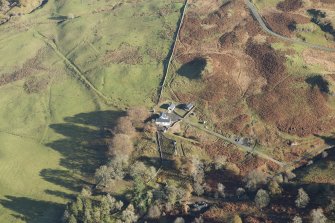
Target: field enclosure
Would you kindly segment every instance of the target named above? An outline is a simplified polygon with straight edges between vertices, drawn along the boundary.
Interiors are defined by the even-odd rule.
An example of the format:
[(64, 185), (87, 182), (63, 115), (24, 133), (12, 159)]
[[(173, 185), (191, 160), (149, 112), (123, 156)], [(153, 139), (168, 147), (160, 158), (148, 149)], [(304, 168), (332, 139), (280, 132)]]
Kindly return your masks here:
[(0, 26), (0, 53), (2, 57), (0, 64), (0, 118), (0, 222), (54, 222), (58, 220), (66, 203), (71, 196), (78, 191), (80, 182), (90, 180), (90, 176), (97, 166), (104, 162), (104, 128), (112, 128), (115, 121), (122, 113), (123, 108), (139, 104), (149, 106), (153, 104), (163, 71), (163, 62), (170, 49), (183, 1), (162, 1), (158, 0), (148, 1), (114, 1), (78, 0), (64, 1), (49, 0), (44, 6), (29, 14), (12, 17), (10, 21)]

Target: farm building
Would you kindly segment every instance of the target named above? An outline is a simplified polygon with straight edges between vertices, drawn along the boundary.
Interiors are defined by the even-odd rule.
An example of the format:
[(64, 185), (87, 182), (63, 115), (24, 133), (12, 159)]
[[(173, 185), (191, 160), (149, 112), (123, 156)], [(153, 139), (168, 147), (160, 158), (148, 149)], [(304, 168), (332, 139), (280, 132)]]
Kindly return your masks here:
[(170, 113), (174, 111), (176, 107), (176, 105), (172, 103), (171, 103), (168, 108), (168, 112)]
[(195, 106), (191, 103), (187, 103), (189, 104), (184, 104), (183, 107), (186, 111), (189, 111)]
[(163, 127), (170, 127), (172, 123), (171, 117), (169, 117), (166, 113), (162, 112), (159, 117), (155, 120), (156, 125)]

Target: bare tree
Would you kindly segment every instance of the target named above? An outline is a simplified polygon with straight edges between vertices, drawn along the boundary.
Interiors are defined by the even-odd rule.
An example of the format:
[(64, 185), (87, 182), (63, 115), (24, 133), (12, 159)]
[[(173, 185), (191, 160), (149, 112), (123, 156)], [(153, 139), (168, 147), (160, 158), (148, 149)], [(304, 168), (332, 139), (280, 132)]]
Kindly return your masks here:
[(115, 156), (109, 161), (107, 165), (110, 171), (111, 177), (118, 180), (123, 179), (125, 175), (125, 171), (128, 167), (128, 158), (127, 160), (125, 156)]
[(302, 218), (300, 216), (296, 216), (292, 219), (292, 223), (302, 223)]
[(122, 210), (121, 219), (122, 219), (124, 223), (132, 223), (137, 222), (138, 218), (138, 216), (136, 215), (134, 206), (131, 203), (123, 212)]
[(328, 220), (324, 214), (322, 209), (320, 208), (316, 209), (313, 209), (310, 214), (312, 221), (312, 223), (326, 223)]
[(276, 180), (271, 180), (268, 185), (268, 189), (269, 189), (271, 195), (280, 195), (282, 193), (282, 189), (279, 184)]
[(218, 183), (217, 185), (217, 189), (218, 195), (220, 195), (223, 199), (225, 196), (225, 187), (222, 183)]
[(151, 219), (158, 219), (161, 215), (161, 211), (158, 205), (152, 205), (154, 206), (150, 206), (148, 212), (148, 217)]
[(215, 170), (218, 170), (224, 168), (227, 162), (227, 157), (225, 156), (217, 156), (214, 161), (214, 166)]
[(243, 197), (246, 193), (245, 189), (240, 187), (240, 188), (237, 189), (236, 192), (237, 197), (239, 198)]
[(157, 126), (153, 123), (146, 123), (144, 126), (144, 132), (151, 134), (155, 133), (157, 130)]
[(179, 217), (175, 219), (174, 223), (185, 223), (185, 220), (181, 217)]
[(310, 199), (308, 195), (304, 190), (303, 188), (300, 188), (298, 191), (297, 199), (295, 201), (296, 206), (299, 208), (305, 208), (308, 204)]
[(109, 150), (108, 151), (109, 155), (113, 156), (117, 156), (121, 157), (123, 156), (127, 158), (129, 157), (134, 150), (133, 144), (129, 136), (124, 134), (116, 134), (113, 138), (109, 146)]
[(106, 197), (110, 206), (111, 211), (119, 211), (121, 210), (123, 206), (123, 202), (121, 201), (116, 200), (114, 197), (109, 194), (107, 194)]
[(270, 201), (270, 198), (268, 192), (262, 189), (259, 189), (255, 197), (255, 201), (256, 205), (260, 208), (263, 208), (269, 205)]
[(106, 165), (103, 165), (98, 168), (95, 173), (95, 179), (97, 186), (101, 187), (106, 187), (111, 184), (113, 183), (113, 179), (111, 177), (110, 171)]
[(150, 117), (150, 113), (148, 111), (145, 107), (132, 107), (127, 110), (127, 114), (131, 121), (132, 121), (137, 124), (139, 124), (138, 122), (144, 123), (143, 122)]
[(116, 134), (124, 134), (129, 136), (133, 136), (135, 133), (135, 129), (129, 117), (122, 117), (120, 118), (119, 118), (115, 127), (114, 130)]
[(254, 170), (250, 172), (249, 173), (244, 179), (244, 180), (246, 183), (246, 188), (252, 191), (253, 191), (257, 190), (260, 186), (265, 185), (267, 182), (267, 174), (259, 170)]

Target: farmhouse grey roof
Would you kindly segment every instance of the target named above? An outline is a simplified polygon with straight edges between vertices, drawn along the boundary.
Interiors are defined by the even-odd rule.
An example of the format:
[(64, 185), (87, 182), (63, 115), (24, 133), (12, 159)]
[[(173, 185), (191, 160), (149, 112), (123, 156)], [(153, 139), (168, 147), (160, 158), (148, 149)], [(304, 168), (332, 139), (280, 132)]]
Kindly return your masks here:
[(163, 113), (161, 113), (159, 117), (160, 118), (158, 118), (155, 120), (156, 124), (161, 125), (168, 126), (172, 124), (172, 120), (171, 119), (168, 115), (169, 114)]

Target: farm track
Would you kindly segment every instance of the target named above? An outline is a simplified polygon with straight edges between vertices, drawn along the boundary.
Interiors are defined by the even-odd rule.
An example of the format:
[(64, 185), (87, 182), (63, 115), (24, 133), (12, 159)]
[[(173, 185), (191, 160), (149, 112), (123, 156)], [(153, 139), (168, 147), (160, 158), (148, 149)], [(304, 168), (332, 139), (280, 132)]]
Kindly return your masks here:
[(261, 15), (258, 11), (255, 5), (249, 0), (245, 0), (245, 2), (250, 11), (253, 16), (258, 22), (263, 30), (264, 31), (269, 34), (287, 42), (295, 43), (297, 44), (304, 45), (304, 46), (318, 50), (326, 51), (331, 52), (335, 52), (335, 48), (331, 48), (315, 44), (309, 43), (286, 37), (277, 33), (273, 32), (266, 24), (263, 19)]
[(183, 121), (188, 124), (198, 129), (216, 137), (224, 140), (235, 145), (244, 152), (254, 154), (266, 160), (273, 162), (282, 167), (286, 165), (285, 163), (277, 160), (266, 154), (256, 150), (254, 150), (254, 148), (242, 145), (236, 142), (232, 139), (224, 136), (211, 130), (207, 129), (192, 122), (186, 119), (183, 120)]

